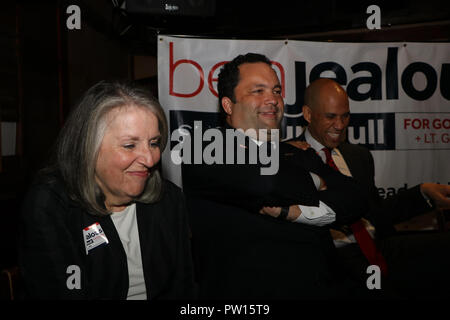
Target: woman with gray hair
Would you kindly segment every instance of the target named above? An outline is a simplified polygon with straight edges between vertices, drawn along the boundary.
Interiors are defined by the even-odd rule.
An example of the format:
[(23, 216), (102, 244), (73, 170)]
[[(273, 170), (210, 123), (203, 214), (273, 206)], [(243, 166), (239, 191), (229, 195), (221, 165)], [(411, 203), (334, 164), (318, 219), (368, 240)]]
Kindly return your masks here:
[(21, 229), (19, 245), (19, 262), (28, 298), (69, 299), (184, 299), (193, 297), (194, 286), (189, 234), (184, 198), (179, 188), (161, 177), (158, 164), (166, 144), (168, 133), (166, 118), (159, 102), (145, 90), (129, 84), (100, 82), (87, 91), (68, 119), (58, 138), (54, 163), (42, 171), (25, 198), (21, 218)]

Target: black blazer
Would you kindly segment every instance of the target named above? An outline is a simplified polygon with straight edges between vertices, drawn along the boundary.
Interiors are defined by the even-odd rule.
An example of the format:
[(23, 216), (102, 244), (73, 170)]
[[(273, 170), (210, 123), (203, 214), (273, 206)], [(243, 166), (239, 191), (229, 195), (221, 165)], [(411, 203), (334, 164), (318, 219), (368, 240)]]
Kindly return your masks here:
[[(257, 213), (263, 205), (281, 206), (294, 204), (317, 205), (320, 199), (338, 211), (341, 221), (353, 221), (359, 218), (359, 210), (368, 206), (360, 187), (352, 179), (345, 177), (324, 165), (318, 156), (312, 151), (304, 152), (294, 147), (280, 144), (279, 172), (275, 175), (260, 175), (260, 165), (243, 164), (183, 165), (183, 186), (187, 200), (192, 232), (194, 258), (201, 299), (301, 299), (342, 297), (349, 293), (346, 289), (352, 284), (339, 273), (335, 258), (335, 248), (327, 227), (319, 227), (279, 220)], [(332, 189), (340, 188), (335, 195), (332, 191), (324, 192), (317, 192), (313, 184), (309, 171), (315, 172), (324, 177)]]
[[(386, 199), (381, 198), (375, 183), (375, 172), (373, 156), (369, 150), (365, 147), (344, 142), (338, 148), (342, 155), (353, 177), (365, 191), (368, 196), (369, 204), (369, 208), (361, 214), (374, 225), (377, 231), (377, 237), (384, 237), (393, 234), (395, 231), (394, 225), (431, 210), (431, 208), (422, 195), (420, 191), (420, 185), (401, 191), (394, 196), (387, 197)], [(305, 141), (304, 133), (295, 140)]]
[[(243, 208), (251, 212), (258, 213), (263, 206), (285, 206), (299, 204), (310, 206), (318, 206), (320, 200), (330, 206), (336, 213), (336, 222), (340, 224), (350, 223), (359, 219), (361, 213), (368, 209), (367, 194), (355, 180), (328, 167), (312, 149), (304, 151), (285, 143), (279, 143), (279, 150), (271, 151), (279, 153), (279, 168), (277, 173), (273, 175), (261, 175), (261, 168), (265, 166), (260, 163), (253, 164), (249, 163), (250, 144), (255, 144), (249, 137), (245, 136), (245, 147), (240, 146), (236, 148), (244, 148), (246, 162), (243, 164), (183, 164), (182, 175), (184, 192), (191, 196), (204, 198), (214, 201)], [(309, 172), (315, 173), (324, 179), (327, 185), (327, 190), (318, 192)], [(270, 144), (264, 144), (259, 148), (268, 148), (270, 153)], [(224, 142), (224, 160), (228, 151)], [(235, 163), (237, 152), (235, 150)]]
[[(101, 217), (90, 215), (76, 203), (69, 199), (61, 180), (53, 183), (38, 183), (33, 185), (25, 198), (21, 217), (19, 249), (19, 262), (28, 298), (39, 299), (126, 299), (129, 285), (128, 280), (127, 258), (120, 239), (110, 216)], [(193, 297), (194, 290), (193, 279), (193, 272), (184, 197), (178, 187), (169, 182), (164, 181), (164, 194), (161, 200), (154, 204), (137, 203), (137, 217), (144, 275), (148, 299), (172, 299)], [(86, 255), (82, 229), (98, 221), (110, 243), (92, 249)], [(71, 273), (65, 273), (70, 265), (80, 266), (81, 288), (68, 290), (66, 282)]]

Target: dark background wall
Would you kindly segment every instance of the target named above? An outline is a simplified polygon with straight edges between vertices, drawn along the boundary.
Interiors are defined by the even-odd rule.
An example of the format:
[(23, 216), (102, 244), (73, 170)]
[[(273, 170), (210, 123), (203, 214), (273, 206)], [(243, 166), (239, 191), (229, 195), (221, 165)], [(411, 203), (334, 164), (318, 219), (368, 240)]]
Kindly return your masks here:
[[(290, 39), (328, 41), (450, 41), (450, 4), (449, 0), (351, 1), (290, 1), (280, 0), (272, 2), (232, 0), (222, 1), (171, 1), (182, 5), (189, 3), (212, 3), (214, 10), (195, 15), (188, 15), (181, 12), (176, 15), (171, 15), (161, 12), (151, 14), (133, 13), (123, 9), (123, 1), (94, 0), (90, 1), (24, 1), (3, 1), (0, 10), (0, 120), (17, 122), (16, 145), (16, 155), (0, 157), (0, 269), (9, 268), (17, 263), (16, 249), (17, 219), (22, 197), (33, 176), (47, 161), (58, 133), (71, 108), (83, 92), (96, 82), (105, 79), (138, 79), (157, 94), (157, 34), (180, 34), (219, 38), (258, 39)], [(368, 30), (365, 25), (367, 17), (366, 9), (369, 4), (377, 4), (381, 7), (382, 30)], [(78, 4), (81, 10), (81, 30), (68, 30), (66, 26), (66, 8), (72, 4)], [(190, 10), (201, 10), (205, 8), (190, 6)]]
[[(17, 259), (15, 246), (17, 233), (17, 221), (21, 200), (34, 174), (47, 163), (59, 131), (70, 109), (84, 91), (98, 81), (105, 79), (130, 79), (129, 62), (131, 54), (126, 46), (108, 32), (107, 23), (103, 29), (93, 22), (83, 18), (83, 7), (81, 30), (67, 30), (66, 25), (66, 7), (73, 2), (57, 1), (12, 1), (3, 3), (0, 12), (0, 104), (2, 121), (17, 122), (16, 149), (16, 156), (1, 156), (0, 185), (0, 225), (5, 231), (0, 232), (0, 268), (9, 267), (15, 264)], [(105, 11), (112, 8), (107, 1), (101, 1), (105, 7)]]

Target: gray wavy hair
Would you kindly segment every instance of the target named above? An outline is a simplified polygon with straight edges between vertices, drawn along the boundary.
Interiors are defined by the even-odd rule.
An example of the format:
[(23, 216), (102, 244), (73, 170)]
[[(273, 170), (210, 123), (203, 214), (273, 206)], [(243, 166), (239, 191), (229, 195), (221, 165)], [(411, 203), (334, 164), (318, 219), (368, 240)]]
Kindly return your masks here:
[[(165, 114), (157, 99), (152, 96), (150, 92), (134, 84), (122, 82), (107, 82), (103, 81), (96, 84), (85, 93), (75, 108), (71, 113), (59, 135), (56, 147), (56, 169), (63, 179), (70, 198), (78, 203), (90, 213), (96, 215), (105, 215), (109, 214), (104, 205), (105, 196), (95, 181), (95, 168), (100, 146), (106, 129), (106, 117), (109, 112), (116, 108), (134, 106), (148, 108), (157, 118), (161, 137), (160, 150), (162, 154), (167, 142), (168, 130)], [(153, 203), (160, 199), (162, 191), (162, 180), (158, 166), (154, 167), (143, 192), (135, 201), (146, 203)]]

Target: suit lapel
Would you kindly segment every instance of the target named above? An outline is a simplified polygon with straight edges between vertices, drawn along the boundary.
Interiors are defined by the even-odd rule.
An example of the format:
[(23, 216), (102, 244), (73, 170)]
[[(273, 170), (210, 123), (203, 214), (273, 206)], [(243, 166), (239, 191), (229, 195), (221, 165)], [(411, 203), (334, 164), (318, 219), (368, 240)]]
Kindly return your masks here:
[(305, 141), (306, 141), (305, 134), (306, 128), (303, 132), (296, 140)]
[(87, 256), (87, 264), (89, 279), (87, 279), (87, 285), (89, 289), (89, 294), (91, 298), (96, 299), (101, 297), (113, 299), (125, 299), (128, 291), (128, 271), (126, 254), (124, 250), (119, 236), (110, 216), (101, 217), (84, 214), (82, 226), (86, 227), (96, 222), (100, 224), (108, 240), (108, 243), (91, 250)]
[(172, 270), (167, 266), (174, 266), (173, 256), (170, 245), (172, 242), (170, 232), (166, 227), (164, 220), (164, 209), (163, 200), (153, 204), (147, 204), (137, 203), (137, 219), (144, 276), (147, 294), (147, 299), (155, 299), (164, 291), (169, 283)]
[(155, 291), (153, 284), (150, 284), (150, 275), (146, 273), (151, 265), (151, 257), (153, 253), (153, 249), (154, 243), (152, 235), (154, 234), (154, 218), (152, 213), (148, 212), (147, 208), (144, 204), (137, 202), (136, 207), (137, 222), (138, 228), (142, 262), (145, 282), (147, 295), (147, 300), (153, 298)]
[(359, 159), (359, 157), (353, 152), (351, 148), (349, 148), (347, 143), (342, 143), (338, 148), (344, 159), (351, 174), (356, 180), (361, 181), (362, 176), (365, 176), (364, 171), (364, 167), (363, 169), (362, 163)]

